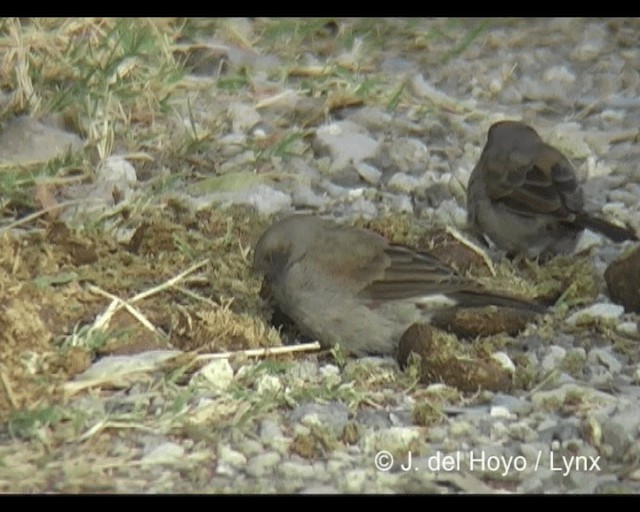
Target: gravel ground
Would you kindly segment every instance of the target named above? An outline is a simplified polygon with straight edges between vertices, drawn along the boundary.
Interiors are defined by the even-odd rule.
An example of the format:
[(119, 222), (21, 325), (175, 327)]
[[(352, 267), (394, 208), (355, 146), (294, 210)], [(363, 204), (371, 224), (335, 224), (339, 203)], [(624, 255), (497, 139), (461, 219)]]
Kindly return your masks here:
[[(361, 106), (345, 109), (313, 133), (314, 160), (294, 159), (282, 163), (281, 175), (299, 177), (271, 189), (257, 187), (249, 200), (265, 213), (304, 209), (342, 218), (361, 217), (372, 218), (388, 212), (412, 212), (425, 221), (465, 228), (464, 188), (491, 123), (503, 118), (525, 119), (573, 159), (587, 183), (586, 191), (592, 204), (640, 229), (640, 188), (638, 130), (640, 123), (640, 52), (637, 20), (517, 20), (496, 24), (456, 58), (441, 64), (429, 56), (438, 53), (437, 43), (420, 51), (398, 53), (392, 41), (370, 58), (378, 74), (403, 76), (414, 105), (391, 113), (382, 107)], [(513, 345), (525, 347), (531, 364), (541, 377), (554, 369), (559, 372), (552, 384), (512, 395), (486, 393), (444, 409), (446, 418), (431, 428), (415, 426), (412, 399), (397, 393), (388, 397), (384, 406), (353, 412), (339, 401), (305, 403), (261, 421), (250, 443), (245, 437), (219, 446), (217, 484), (226, 490), (253, 488), (268, 492), (492, 492), (498, 490), (521, 492), (634, 492), (640, 489), (638, 388), (640, 365), (596, 331), (585, 339), (569, 327), (542, 341), (532, 329)], [(319, 428), (327, 429), (339, 438), (350, 421), (359, 427), (359, 441), (307, 459), (291, 453), (292, 441)], [(597, 237), (584, 236), (597, 268), (603, 268), (619, 250)], [(614, 308), (614, 322), (638, 344), (638, 315), (622, 317), (622, 310)], [(251, 121), (271, 123), (270, 112), (237, 108), (238, 124), (251, 112)], [(333, 366), (313, 365), (299, 362), (305, 380), (326, 374)], [(578, 371), (562, 371), (563, 362), (577, 361)], [(434, 27), (431, 20), (416, 21), (425, 32)], [(610, 303), (604, 294), (599, 302)]]
[[(526, 360), (535, 375), (535, 388), (510, 394), (482, 392), (469, 396), (439, 385), (410, 391), (395, 383), (400, 373), (392, 359), (371, 357), (338, 364), (328, 357), (305, 356), (288, 365), (286, 372), (262, 374), (253, 389), (256, 399), (280, 396), (288, 406), (269, 408), (241, 428), (217, 428), (216, 418), (240, 417), (242, 412), (220, 389), (191, 397), (189, 415), (206, 417), (190, 437), (168, 436), (160, 427), (131, 432), (108, 448), (115, 461), (122, 452), (137, 463), (128, 467), (128, 477), (105, 485), (103, 472), (91, 472), (81, 487), (126, 492), (397, 493), (634, 493), (640, 490), (640, 395), (639, 318), (610, 303), (603, 286), (592, 310), (589, 303), (570, 309), (551, 336), (532, 326), (511, 341), (505, 350)], [(289, 157), (272, 156), (268, 174), (278, 179), (255, 179), (234, 188), (191, 199), (194, 203), (250, 204), (267, 217), (294, 211), (314, 212), (349, 222), (358, 218), (373, 219), (393, 213), (410, 213), (420, 223), (465, 229), (465, 186), (493, 121), (521, 118), (570, 157), (584, 180), (589, 206), (640, 230), (640, 71), (640, 20), (562, 19), (493, 20), (471, 43), (455, 54), (452, 40), (428, 36), (446, 27), (446, 20), (387, 20), (404, 39), (388, 39), (375, 48), (355, 41), (349, 50), (335, 49), (330, 58), (347, 66), (362, 66), (368, 78), (403, 94), (393, 110), (368, 101), (336, 110), (288, 145)], [(228, 129), (219, 142), (221, 170), (247, 167), (254, 154), (245, 148), (247, 141), (260, 141), (311, 118), (325, 101), (299, 93), (299, 84), (270, 82), (273, 70), (289, 64), (280, 55), (248, 52), (213, 37), (203, 42), (226, 55), (226, 69), (251, 68), (255, 85), (269, 91), (270, 102), (257, 103), (253, 97), (199, 93), (188, 98), (194, 122), (204, 124), (225, 118)], [(578, 248), (600, 273), (623, 249), (587, 232)], [(87, 411), (112, 407), (124, 414), (125, 398), (144, 390), (121, 391), (109, 400), (91, 394), (72, 399), (72, 406)], [(375, 402), (360, 404), (351, 377), (355, 371), (377, 376)], [(303, 67), (322, 67), (329, 59), (317, 49), (302, 53)], [(221, 365), (212, 382), (242, 379), (242, 370)], [(419, 420), (420, 405), (438, 402), (437, 419)], [(143, 400), (151, 413), (164, 407), (162, 394), (154, 392)], [(471, 33), (480, 20), (462, 20), (456, 34)], [(307, 387), (332, 391), (304, 399), (299, 391)], [(251, 20), (238, 20), (238, 28), (251, 33)], [(31, 466), (24, 465), (15, 473), (27, 479)], [(192, 79), (204, 80), (215, 62)], [(62, 462), (68, 483), (73, 470)], [(338, 31), (351, 21), (337, 20)], [(583, 308), (586, 321), (575, 315)]]

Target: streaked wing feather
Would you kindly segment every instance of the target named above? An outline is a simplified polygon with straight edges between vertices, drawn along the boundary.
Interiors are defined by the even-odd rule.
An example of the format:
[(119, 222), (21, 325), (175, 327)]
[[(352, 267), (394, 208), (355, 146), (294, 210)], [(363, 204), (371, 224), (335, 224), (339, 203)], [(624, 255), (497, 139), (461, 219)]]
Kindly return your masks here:
[(467, 287), (473, 287), (472, 283), (463, 277), (459, 276), (436, 259), (428, 254), (412, 251), (400, 245), (391, 245), (384, 251), (390, 264), (385, 268), (382, 278), (375, 281), (361, 291), (360, 296), (375, 300), (398, 300), (438, 293), (445, 294), (461, 290)]
[(399, 300), (414, 298), (431, 295), (445, 295), (453, 300), (463, 307), (472, 307), (492, 305), (542, 312), (545, 308), (540, 305), (524, 300), (488, 291), (476, 283), (458, 274), (435, 258), (425, 253), (416, 252), (400, 245), (391, 245), (384, 251), (389, 260), (389, 265), (385, 270), (382, 279), (375, 281), (360, 292), (360, 297), (376, 301)]
[(543, 171), (535, 162), (531, 161), (523, 165), (510, 160), (506, 163), (501, 161), (497, 166), (494, 162), (491, 182), (493, 186), (488, 187), (488, 193), (490, 198), (502, 204), (512, 212), (523, 215), (542, 214), (555, 214), (566, 215), (565, 202), (562, 192), (562, 187), (568, 187), (569, 180), (566, 172), (560, 172), (561, 187), (557, 186), (554, 176)]

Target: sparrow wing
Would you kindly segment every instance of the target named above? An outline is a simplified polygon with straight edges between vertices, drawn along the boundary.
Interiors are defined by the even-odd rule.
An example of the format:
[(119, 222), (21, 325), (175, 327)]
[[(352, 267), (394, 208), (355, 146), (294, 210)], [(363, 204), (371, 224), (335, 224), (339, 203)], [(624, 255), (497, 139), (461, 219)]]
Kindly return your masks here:
[(425, 303), (421, 306), (429, 308), (437, 308), (450, 306), (479, 307), (491, 305), (515, 308), (538, 312), (542, 312), (546, 309), (538, 304), (505, 295), (488, 291), (475, 282), (458, 274), (435, 258), (425, 253), (414, 251), (402, 245), (391, 244), (383, 251), (389, 260), (381, 277), (373, 281), (360, 292), (360, 296), (367, 299), (380, 302), (397, 300), (425, 298)]
[(498, 202), (514, 213), (525, 215), (548, 214), (564, 217), (581, 210), (583, 205), (582, 191), (578, 184), (575, 172), (564, 156), (550, 146), (542, 145), (534, 151), (514, 148), (507, 152), (485, 159), (487, 174), (487, 193), (492, 200)]
[(438, 294), (449, 294), (462, 289), (473, 287), (475, 283), (459, 275), (435, 258), (425, 253), (414, 251), (404, 246), (390, 243), (383, 251), (384, 256), (383, 267), (375, 274), (375, 278), (361, 290), (360, 296), (377, 301), (398, 300)]

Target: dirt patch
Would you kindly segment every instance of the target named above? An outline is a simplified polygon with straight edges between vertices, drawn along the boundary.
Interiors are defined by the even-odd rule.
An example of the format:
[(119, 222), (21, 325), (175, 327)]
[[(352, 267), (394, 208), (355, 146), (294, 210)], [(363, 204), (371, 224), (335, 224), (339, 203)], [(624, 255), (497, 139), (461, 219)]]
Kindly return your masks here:
[[(54, 403), (61, 398), (57, 385), (84, 370), (97, 355), (134, 353), (155, 348), (175, 348), (187, 351), (212, 352), (271, 346), (279, 341), (260, 319), (259, 282), (250, 272), (248, 248), (266, 224), (247, 211), (223, 212), (216, 210), (204, 210), (192, 215), (163, 208), (145, 214), (143, 218), (129, 220), (130, 225), (139, 224), (129, 242), (119, 242), (108, 232), (75, 231), (58, 222), (43, 223), (40, 229), (21, 232), (4, 232), (0, 238), (0, 288), (2, 294), (0, 322), (0, 356), (4, 391), (0, 395), (0, 413), (4, 415), (8, 410), (34, 407), (44, 399)], [(196, 263), (206, 261), (199, 271), (173, 286), (135, 302), (134, 307), (156, 329), (151, 331), (124, 308), (117, 312), (105, 327), (91, 329), (111, 302), (107, 294), (125, 300), (165, 282)]]

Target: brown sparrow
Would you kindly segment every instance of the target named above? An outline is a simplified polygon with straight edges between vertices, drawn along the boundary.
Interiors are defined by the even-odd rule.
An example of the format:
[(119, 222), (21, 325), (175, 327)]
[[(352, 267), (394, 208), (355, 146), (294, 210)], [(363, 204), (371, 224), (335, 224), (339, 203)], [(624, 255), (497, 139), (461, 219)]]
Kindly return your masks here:
[(492, 125), (489, 130), (486, 144), (478, 162), (471, 174), (467, 194), (468, 221), (473, 228), (487, 236), (498, 246), (511, 254), (522, 254), (532, 259), (543, 254), (554, 254), (570, 252), (575, 245), (579, 233), (586, 228), (602, 233), (613, 241), (638, 240), (637, 235), (627, 228), (618, 226), (584, 211), (583, 192), (572, 166), (560, 151), (545, 143), (534, 129), (524, 123), (513, 121), (502, 121)]
[(275, 223), (261, 236), (255, 248), (254, 269), (265, 277), (266, 285), (280, 310), (296, 324), (302, 333), (317, 339), (326, 347), (338, 344), (348, 353), (359, 355), (368, 353), (391, 354), (395, 352), (400, 338), (407, 328), (416, 322), (427, 323), (436, 312), (458, 307), (475, 307), (493, 305), (535, 312), (545, 311), (542, 306), (487, 290), (474, 281), (459, 275), (429, 255), (389, 242), (382, 236), (370, 231), (341, 225), (311, 215), (296, 215)]

